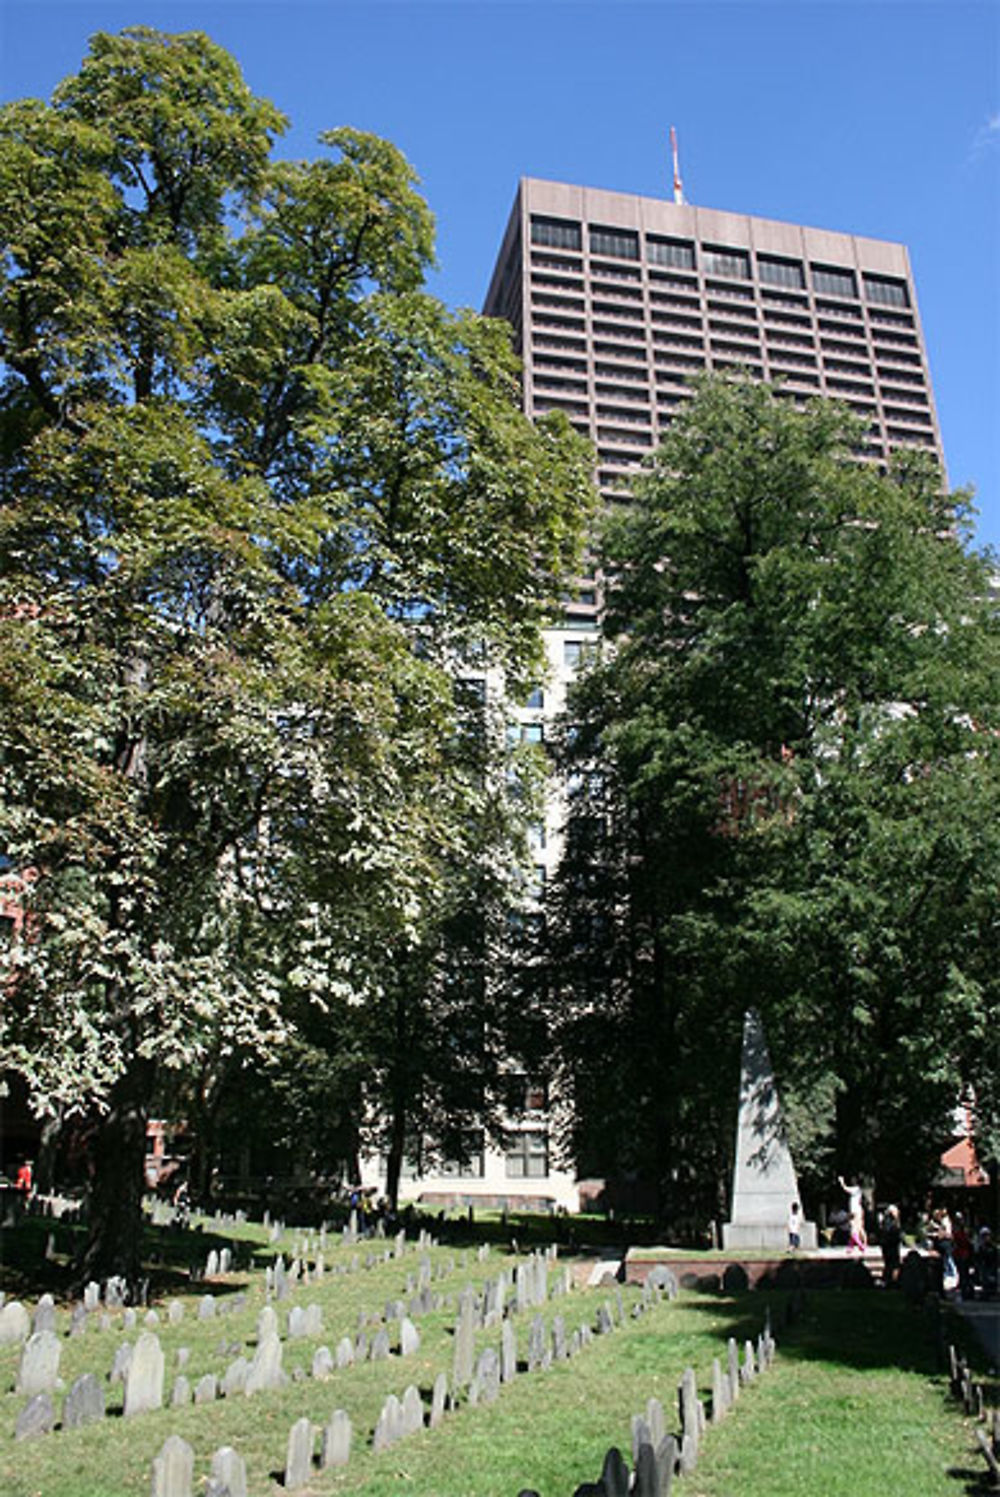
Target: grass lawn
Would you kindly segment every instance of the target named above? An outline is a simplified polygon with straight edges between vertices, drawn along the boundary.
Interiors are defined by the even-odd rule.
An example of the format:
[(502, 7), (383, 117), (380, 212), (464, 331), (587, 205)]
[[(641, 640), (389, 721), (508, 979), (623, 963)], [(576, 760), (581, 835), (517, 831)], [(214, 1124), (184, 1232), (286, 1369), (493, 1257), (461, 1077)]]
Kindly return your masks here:
[[(816, 1291), (790, 1329), (782, 1330), (784, 1295), (770, 1291), (729, 1297), (684, 1293), (545, 1372), (519, 1376), (490, 1407), (461, 1405), (438, 1429), (411, 1437), (378, 1457), (371, 1453), (371, 1432), (385, 1396), (415, 1382), (427, 1402), (436, 1372), (451, 1372), (453, 1308), (420, 1317), (421, 1347), (414, 1357), (346, 1368), (322, 1383), (306, 1376), (275, 1392), (121, 1418), (121, 1387), (107, 1388), (110, 1415), (102, 1424), (14, 1444), (13, 1426), (23, 1400), (12, 1391), (20, 1349), (0, 1347), (0, 1489), (6, 1497), (147, 1497), (152, 1462), (168, 1433), (181, 1433), (195, 1449), (195, 1492), (201, 1492), (214, 1449), (229, 1443), (246, 1459), (250, 1497), (278, 1494), (289, 1428), (303, 1414), (321, 1426), (338, 1406), (347, 1410), (356, 1433), (349, 1467), (316, 1475), (301, 1497), (356, 1493), (380, 1497), (514, 1497), (527, 1486), (547, 1497), (569, 1497), (578, 1483), (596, 1479), (608, 1445), (630, 1452), (630, 1419), (655, 1394), (674, 1423), (677, 1382), (690, 1364), (707, 1399), (713, 1356), (724, 1358), (727, 1337), (756, 1337), (770, 1302), (779, 1346), (775, 1367), (747, 1388), (721, 1427), (708, 1427), (697, 1471), (677, 1484), (682, 1497), (800, 1497), (830, 1490), (862, 1497), (959, 1497), (977, 1490), (982, 1467), (970, 1427), (947, 1394), (933, 1315), (880, 1292)], [(186, 1374), (193, 1385), (204, 1371), (221, 1372), (236, 1353), (252, 1356), (257, 1315), (265, 1297), (260, 1268), (209, 1285), (223, 1303), (245, 1289), (246, 1307), (203, 1322), (195, 1317), (203, 1286), (176, 1295), (187, 1304), (182, 1324), (156, 1328), (166, 1351), (168, 1400), (181, 1346), (190, 1349)], [(420, 1256), (411, 1244), (405, 1258), (300, 1287), (278, 1309), (282, 1329), (291, 1304), (321, 1304), (326, 1345), (357, 1332), (359, 1311), (380, 1312), (388, 1299), (407, 1298), (406, 1276), (416, 1276)], [(118, 1313), (110, 1330), (101, 1331), (94, 1316), (81, 1338), (62, 1338), (61, 1374), (66, 1386), (84, 1370), (105, 1377), (123, 1334)], [(451, 1295), (498, 1272), (510, 1259), (495, 1249), (483, 1264), (448, 1247), (431, 1250), (438, 1291)], [(548, 1305), (546, 1319), (563, 1312), (569, 1329), (593, 1319), (608, 1290), (577, 1291)], [(308, 1372), (318, 1340), (284, 1342), (284, 1370)], [(515, 1318), (520, 1357), (526, 1356), (530, 1312)], [(327, 1250), (327, 1269), (371, 1248)], [(477, 1347), (499, 1344), (499, 1330), (477, 1332)], [(288, 1260), (299, 1234), (291, 1231), (279, 1245)], [(242, 1233), (263, 1251), (263, 1233)], [(623, 1289), (627, 1308), (639, 1291)]]

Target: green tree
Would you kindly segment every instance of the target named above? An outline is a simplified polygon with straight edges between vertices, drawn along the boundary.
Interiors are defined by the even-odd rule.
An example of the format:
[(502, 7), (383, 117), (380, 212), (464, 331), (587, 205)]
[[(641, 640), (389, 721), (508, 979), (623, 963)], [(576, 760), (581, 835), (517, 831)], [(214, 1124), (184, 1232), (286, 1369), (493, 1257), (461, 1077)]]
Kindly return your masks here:
[[(913, 1189), (931, 1178), (959, 1097), (974, 1095), (983, 1140), (997, 1136), (997, 921), (1000, 655), (988, 562), (963, 548), (966, 497), (944, 494), (936, 468), (917, 454), (899, 455), (886, 476), (851, 455), (861, 433), (848, 412), (818, 401), (800, 413), (762, 384), (707, 381), (678, 422), (606, 534), (611, 652), (579, 685), (569, 763), (580, 772), (565, 874), (553, 909), (553, 1009), (559, 1020), (582, 1141), (655, 1174), (664, 1208), (676, 1217), (693, 1207), (703, 1220), (724, 1208), (732, 1143), (741, 1013), (752, 1004), (762, 1010), (806, 1179), (821, 1191), (840, 1169), (870, 1173), (887, 1190)], [(615, 1128), (594, 1128), (595, 1104)]]
[(590, 492), (585, 449), (559, 419), (533, 427), (515, 409), (516, 364), (501, 331), (468, 313), (449, 314), (419, 289), (432, 253), (432, 221), (408, 164), (390, 144), (346, 128), (325, 133), (318, 161), (273, 161), (283, 116), (249, 91), (234, 60), (202, 35), (135, 30), (94, 37), (86, 60), (48, 104), (21, 100), (0, 113), (0, 222), (3, 226), (0, 562), (0, 842), (10, 865), (25, 875), (26, 936), (5, 954), (4, 1065), (24, 1075), (40, 1111), (100, 1108), (85, 1274), (137, 1274), (145, 1117), (165, 1067), (199, 1091), (206, 1108), (233, 1066), (294, 1039), (303, 1004), (336, 1012), (330, 1035), (351, 1035), (351, 1013), (380, 991), (378, 952), (430, 920), (469, 805), (471, 775), (455, 750), (454, 663), (476, 644), (516, 680), (538, 661), (538, 624), (576, 550)]

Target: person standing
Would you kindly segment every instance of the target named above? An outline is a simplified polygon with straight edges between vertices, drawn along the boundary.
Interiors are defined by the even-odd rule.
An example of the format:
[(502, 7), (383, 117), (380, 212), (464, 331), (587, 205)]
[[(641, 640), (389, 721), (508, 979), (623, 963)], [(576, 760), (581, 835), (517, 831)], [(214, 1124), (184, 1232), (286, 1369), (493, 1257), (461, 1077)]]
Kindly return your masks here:
[(799, 1201), (793, 1201), (790, 1206), (788, 1216), (788, 1246), (790, 1251), (797, 1251), (801, 1244), (802, 1213)]
[(895, 1283), (900, 1269), (901, 1237), (900, 1210), (894, 1205), (890, 1205), (885, 1209), (880, 1235), (880, 1241), (883, 1263), (883, 1286), (890, 1289)]

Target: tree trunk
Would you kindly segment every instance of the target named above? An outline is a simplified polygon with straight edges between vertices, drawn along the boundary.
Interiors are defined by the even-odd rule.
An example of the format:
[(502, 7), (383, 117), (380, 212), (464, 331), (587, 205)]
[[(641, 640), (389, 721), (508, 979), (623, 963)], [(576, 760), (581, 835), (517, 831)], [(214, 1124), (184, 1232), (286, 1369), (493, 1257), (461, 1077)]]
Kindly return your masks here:
[(88, 1239), (79, 1266), (78, 1280), (81, 1285), (92, 1279), (101, 1282), (116, 1274), (126, 1280), (131, 1301), (138, 1302), (142, 1278), (142, 1252), (144, 1176), (146, 1129), (156, 1072), (155, 1061), (136, 1058), (111, 1090), (109, 1111), (100, 1120), (93, 1146), (94, 1177), (90, 1198)]

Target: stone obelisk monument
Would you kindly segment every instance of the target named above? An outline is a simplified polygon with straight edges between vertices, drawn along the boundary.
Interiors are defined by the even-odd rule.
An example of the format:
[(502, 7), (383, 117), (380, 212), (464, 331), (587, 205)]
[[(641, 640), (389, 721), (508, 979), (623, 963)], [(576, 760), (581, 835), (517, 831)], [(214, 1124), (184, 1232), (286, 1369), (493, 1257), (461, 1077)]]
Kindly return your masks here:
[[(787, 1142), (774, 1078), (760, 1018), (752, 1009), (744, 1017), (739, 1110), (731, 1215), (731, 1220), (723, 1225), (723, 1245), (725, 1249), (782, 1248), (788, 1247), (788, 1219), (790, 1204), (800, 1200), (795, 1172)], [(816, 1248), (816, 1224), (802, 1220), (800, 1231), (801, 1247)]]

